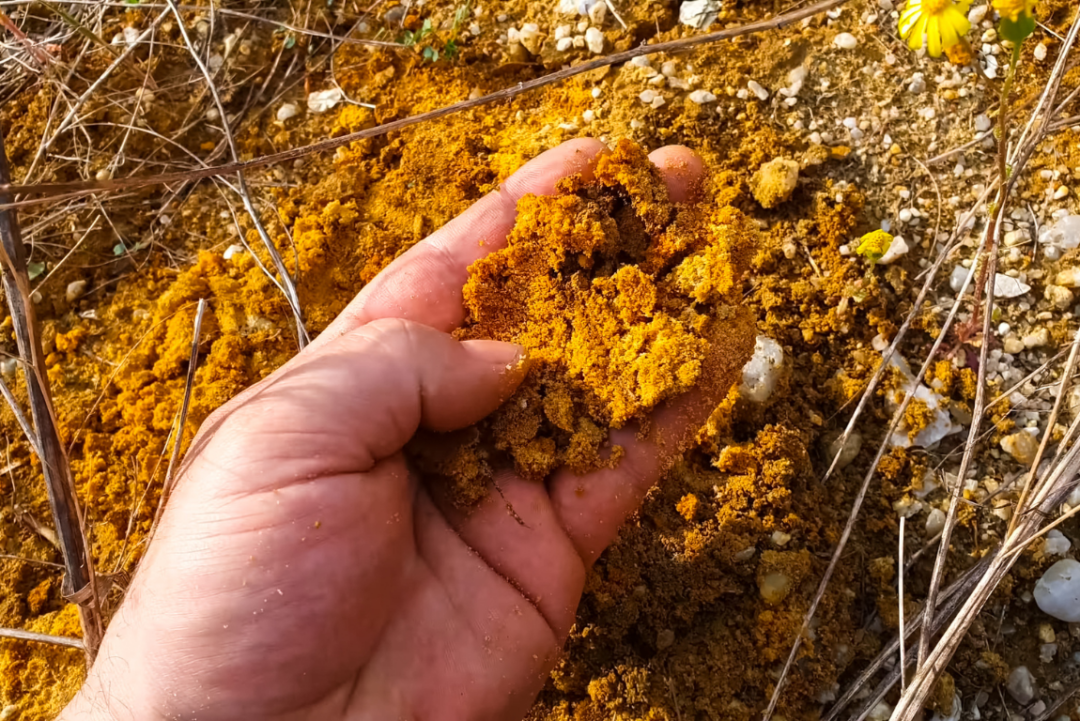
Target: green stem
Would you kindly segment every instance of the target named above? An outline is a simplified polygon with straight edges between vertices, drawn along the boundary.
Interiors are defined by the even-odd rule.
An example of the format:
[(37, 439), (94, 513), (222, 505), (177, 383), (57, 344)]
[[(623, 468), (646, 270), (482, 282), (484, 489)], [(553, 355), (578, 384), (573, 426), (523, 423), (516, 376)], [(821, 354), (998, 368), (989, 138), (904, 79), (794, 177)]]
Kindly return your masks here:
[[(990, 213), (986, 256), (986, 260), (996, 251), (996, 220), (998, 216), (997, 210), (1005, 203), (1008, 180), (1007, 156), (1008, 150), (1008, 104), (1016, 69), (1020, 56), (1021, 42), (1015, 42), (1013, 46), (1008, 70), (1001, 91), (999, 105), (998, 159), (999, 181), (999, 188), (993, 212)], [(982, 293), (986, 287), (988, 280), (989, 263), (984, 261), (978, 282), (974, 289), (974, 310), (970, 328), (976, 328), (980, 317)]]
[(999, 189), (999, 198), (1003, 201), (1003, 194), (1005, 190), (1005, 183), (1007, 176), (1007, 137), (1008, 103), (1017, 65), (1020, 57), (1021, 43), (1013, 43), (1011, 58), (1006, 77), (1002, 87), (999, 104), (999, 150), (998, 164), (1002, 184)]

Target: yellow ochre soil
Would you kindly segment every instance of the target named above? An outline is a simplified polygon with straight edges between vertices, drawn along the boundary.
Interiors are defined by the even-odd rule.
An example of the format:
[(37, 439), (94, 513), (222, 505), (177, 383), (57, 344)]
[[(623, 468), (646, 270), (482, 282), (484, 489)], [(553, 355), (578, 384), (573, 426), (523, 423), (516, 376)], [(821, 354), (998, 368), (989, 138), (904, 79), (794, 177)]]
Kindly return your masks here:
[[(741, 302), (743, 279), (756, 245), (758, 231), (738, 209), (671, 204), (665, 184), (641, 147), (625, 140), (599, 158), (590, 180), (577, 175), (560, 182), (556, 196), (527, 196), (518, 203), (518, 219), (505, 247), (474, 263), (463, 292), (468, 317), (458, 336), (467, 339), (494, 339), (519, 343), (525, 348), (531, 367), (524, 383), (469, 441), (429, 466), (451, 477), (458, 502), (468, 505), (486, 493), (492, 477), (492, 453), (508, 452), (518, 473), (539, 483), (556, 468), (564, 465), (579, 473), (619, 462), (620, 447), (605, 448), (608, 428), (620, 428), (632, 420), (645, 421), (647, 412), (662, 401), (693, 389), (707, 372), (724, 392), (735, 383), (753, 348), (753, 316), (735, 307)], [(413, 445), (421, 458), (425, 458), (422, 440)]]
[[(537, 480), (562, 463), (581, 470), (619, 461), (606, 436), (708, 379), (721, 355), (727, 388), (759, 334), (775, 340), (785, 351), (780, 383), (767, 403), (750, 403), (734, 388), (591, 571), (567, 648), (529, 717), (531, 721), (750, 721), (760, 718), (889, 417), (879, 395), (860, 420), (863, 448), (827, 485), (819, 483), (833, 442), (880, 360), (871, 339), (892, 336), (910, 307), (929, 241), (896, 264), (869, 268), (840, 252), (895, 213), (901, 187), (935, 196), (907, 149), (926, 157), (971, 140), (968, 129), (927, 152), (921, 126), (887, 125), (897, 150), (866, 158), (841, 143), (815, 144), (793, 127), (794, 115), (837, 128), (853, 103), (875, 119), (912, 101), (903, 44), (859, 19), (875, 3), (849, 3), (836, 27), (825, 17), (651, 61), (654, 69), (669, 61), (720, 100), (698, 105), (655, 84), (646, 68), (625, 63), (474, 110), (249, 175), (258, 209), (298, 288), (307, 328), (316, 335), (386, 264), (491, 191), (530, 158), (572, 137), (599, 136), (612, 148), (591, 179), (571, 178), (553, 198), (523, 198), (509, 245), (471, 268), (462, 338), (497, 338), (525, 344), (534, 364), (522, 389), (449, 456), (434, 457), (421, 441), (412, 451), (450, 476), (460, 502), (476, 500), (492, 470), (505, 462)], [(111, 613), (140, 558), (158, 501), (186, 376), (195, 306), (208, 300), (184, 449), (207, 414), (296, 354), (295, 332), (287, 303), (259, 266), (270, 262), (236, 194), (206, 180), (27, 210), (19, 215), (43, 274), (34, 280), (49, 374), (97, 569), (115, 582), (105, 605)], [(514, 0), (471, 5), (480, 36), (459, 39), (457, 57), (425, 61), (419, 48), (400, 50), (341, 45), (328, 66), (326, 39), (218, 15), (213, 45), (221, 53), (226, 31), (240, 38), (218, 79), (243, 160), (373, 126), (526, 81), (590, 56), (585, 49), (556, 55), (551, 41), (534, 57), (495, 42), (510, 24), (561, 25), (551, 4)], [(80, 129), (62, 133), (32, 181), (91, 179), (124, 153), (116, 178), (229, 159), (201, 82), (173, 21), (164, 22), (153, 51), (140, 49), (80, 111)], [(780, 703), (783, 719), (813, 721), (897, 627), (895, 504), (910, 499), (944, 455), (911, 448), (887, 454)], [(77, 689), (85, 672), (79, 651), (0, 639), (0, 709), (23, 721), (51, 720)], [(34, 526), (51, 522), (38, 463), (3, 405), (4, 470), (0, 493), (0, 553), (58, 563), (60, 554)], [(75, 637), (79, 623), (53, 567), (0, 557), (0, 626)], [(16, 181), (24, 181), (40, 144), (68, 107), (53, 81), (33, 79), (3, 90), (0, 118)], [(1002, 643), (997, 617), (978, 622), (950, 669), (965, 699), (982, 689), (994, 696), (1009, 667), (1029, 660), (1035, 641)], [(626, 28), (607, 19), (605, 53), (688, 35), (675, 0), (616, 1)], [(643, 153), (672, 142), (689, 145), (709, 168), (697, 204), (672, 205)], [(389, 1), (368, 18), (371, 36), (397, 40), (430, 18), (444, 43), (459, 4), (433, 0), (388, 21)], [(346, 34), (369, 4), (295, 2), (279, 4), (278, 21)], [(950, 575), (987, 550), (985, 513), (963, 505)], [(82, 55), (75, 44), (58, 50), (74, 98), (113, 61), (101, 48)], [(795, 109), (738, 96), (751, 79), (775, 90), (801, 65), (811, 76)], [(1050, 562), (1035, 553), (998, 592), (1018, 629), (1037, 625), (1014, 597)], [(947, 364), (931, 372), (950, 406), (971, 413), (974, 373)], [(971, 117), (995, 105), (996, 88), (961, 98), (943, 85), (931, 91), (941, 115)], [(715, 27), (741, 25), (790, 9), (780, 0), (726, 2)], [(1026, 51), (1016, 90), (1018, 108), (1036, 103), (1047, 73)], [(1076, 134), (1065, 132), (1033, 160), (1036, 196), (1044, 190), (1037, 171), (1076, 156)], [(929, 301), (916, 320), (906, 357), (921, 357), (941, 328)], [(154, 19), (150, 9), (107, 11), (101, 33), (105, 39)], [(304, 112), (306, 94), (339, 86), (348, 98), (323, 115)], [(909, 607), (924, 596), (933, 553), (927, 553), (907, 575)], [(1039, 16), (1059, 35), (1067, 32), (1072, 2), (1051, 0)], [(903, 59), (884, 79), (862, 74), (888, 51)], [(859, 50), (845, 54), (831, 43), (840, 28), (860, 33)], [(647, 88), (663, 89), (669, 101), (657, 110), (639, 98)], [(10, 322), (3, 310), (0, 352), (15, 354)], [(156, 80), (155, 100), (134, 104), (148, 73)], [(1059, 658), (1070, 658), (1076, 643), (1059, 623)], [(993, 416), (998, 435), (1014, 424), (1006, 403)], [(87, 281), (85, 294), (68, 300), (64, 289), (75, 280)], [(283, 122), (275, 115), (286, 100), (301, 111)], [(927, 420), (917, 405), (908, 412), (915, 428)], [(222, 256), (243, 239), (252, 250)], [(24, 402), (23, 381), (6, 376)]]

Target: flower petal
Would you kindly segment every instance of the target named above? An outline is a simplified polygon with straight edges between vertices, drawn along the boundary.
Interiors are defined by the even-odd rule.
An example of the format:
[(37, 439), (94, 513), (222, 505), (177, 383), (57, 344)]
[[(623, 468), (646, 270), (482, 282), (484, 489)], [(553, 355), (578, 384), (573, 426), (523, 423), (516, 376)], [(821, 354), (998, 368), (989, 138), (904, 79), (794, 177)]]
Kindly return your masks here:
[(899, 33), (901, 37), (906, 39), (911, 30), (915, 22), (921, 15), (921, 8), (918, 7), (905, 10), (899, 19), (898, 26)]
[(947, 11), (940, 20), (940, 36), (942, 48), (948, 48), (956, 45), (959, 41), (955, 26), (948, 11)]
[(971, 24), (966, 15), (957, 8), (953, 7), (948, 9), (943, 16), (943, 22), (950, 25), (959, 38), (965, 37), (970, 30)]
[(919, 50), (923, 45), (923, 36), (927, 22), (927, 16), (921, 15), (911, 29), (909, 37), (907, 38), (908, 46), (911, 50)]
[(928, 52), (930, 56), (935, 58), (940, 57), (942, 50), (942, 41), (940, 29), (940, 18), (936, 15), (929, 18), (926, 26), (927, 46)]

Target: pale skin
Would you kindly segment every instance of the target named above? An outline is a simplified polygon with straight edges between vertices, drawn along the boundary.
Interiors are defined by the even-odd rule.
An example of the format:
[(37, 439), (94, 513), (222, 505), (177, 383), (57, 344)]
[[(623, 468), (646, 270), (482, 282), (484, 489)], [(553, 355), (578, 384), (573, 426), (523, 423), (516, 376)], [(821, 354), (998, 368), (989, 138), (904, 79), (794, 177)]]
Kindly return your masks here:
[[(491, 341), (456, 342), (448, 333), (464, 321), (461, 290), (471, 262), (505, 245), (518, 199), (527, 193), (550, 194), (559, 178), (589, 170), (604, 146), (596, 140), (572, 140), (535, 158), (495, 191), (398, 259), (363, 290), (323, 334), (291, 362), (217, 411), (202, 425), (159, 529), (106, 635), (98, 660), (62, 719), (276, 719), (445, 721), (522, 719), (545, 682), (573, 623), (588, 570), (659, 477), (669, 439), (684, 436), (719, 399), (704, 398), (659, 409), (645, 438), (628, 428), (612, 433), (627, 454), (617, 467), (582, 476), (559, 471), (544, 484), (523, 481), (508, 470), (498, 473), (501, 495), (493, 493), (469, 514), (456, 510), (411, 471), (401, 449), (421, 426), (439, 432), (466, 427), (490, 413), (517, 388), (527, 367), (519, 346)], [(686, 148), (671, 145), (652, 154), (674, 201), (692, 201), (702, 175), (702, 161)]]

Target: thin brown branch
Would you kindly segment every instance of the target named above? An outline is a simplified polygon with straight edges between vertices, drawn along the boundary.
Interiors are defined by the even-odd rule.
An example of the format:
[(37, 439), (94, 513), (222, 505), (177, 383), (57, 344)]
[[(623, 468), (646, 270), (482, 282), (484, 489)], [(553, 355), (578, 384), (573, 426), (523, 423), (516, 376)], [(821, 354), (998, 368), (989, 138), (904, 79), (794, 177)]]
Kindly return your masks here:
[(359, 140), (385, 135), (408, 127), (500, 101), (598, 69), (625, 62), (640, 56), (681, 51), (700, 45), (780, 28), (844, 4), (849, 0), (825, 0), (772, 18), (714, 32), (651, 45), (644, 45), (583, 63), (480, 97), (404, 118), (367, 129), (243, 162), (235, 162), (219, 166), (142, 177), (26, 185), (0, 185), (0, 189), (27, 195), (42, 196), (0, 206), (2, 208), (41, 204), (56, 196), (75, 197), (90, 193), (181, 182), (237, 173), (296, 160), (312, 154), (333, 150)]
[[(70, 466), (60, 438), (52, 405), (50, 389), (33, 307), (30, 297), (26, 255), (15, 211), (0, 209), (0, 264), (3, 268), (3, 284), (14, 329), (27, 389), (47, 493), (65, 566), (63, 596), (79, 605), (86, 651), (91, 662), (96, 654), (102, 633), (102, 625), (95, 590), (92, 562), (82, 524)], [(3, 137), (0, 133), (0, 181), (9, 181), (10, 175)], [(8, 192), (0, 190), (0, 201), (12, 199)]]

